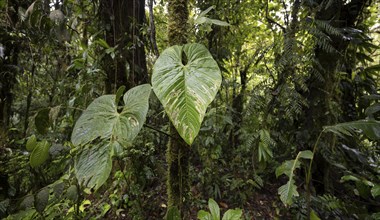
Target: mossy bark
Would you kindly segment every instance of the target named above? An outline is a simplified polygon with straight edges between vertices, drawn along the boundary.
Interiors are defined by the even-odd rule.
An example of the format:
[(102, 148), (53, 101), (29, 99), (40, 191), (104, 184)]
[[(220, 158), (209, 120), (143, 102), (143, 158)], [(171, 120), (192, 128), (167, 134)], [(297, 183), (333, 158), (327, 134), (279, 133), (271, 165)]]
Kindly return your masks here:
[[(180, 211), (183, 219), (188, 218), (188, 196), (190, 191), (189, 174), (189, 164), (190, 148), (181, 138), (173, 125), (171, 125), (170, 130), (172, 138), (169, 141), (166, 155), (168, 164), (167, 179), (168, 209), (175, 207)], [(189, 14), (188, 9), (188, 0), (168, 0), (168, 7), (169, 19), (168, 26), (168, 37), (170, 45), (181, 45), (187, 42), (188, 25), (187, 24)]]
[(172, 45), (179, 45), (187, 43), (188, 23), (189, 12), (188, 11), (188, 0), (169, 0), (168, 3), (168, 34), (169, 44)]

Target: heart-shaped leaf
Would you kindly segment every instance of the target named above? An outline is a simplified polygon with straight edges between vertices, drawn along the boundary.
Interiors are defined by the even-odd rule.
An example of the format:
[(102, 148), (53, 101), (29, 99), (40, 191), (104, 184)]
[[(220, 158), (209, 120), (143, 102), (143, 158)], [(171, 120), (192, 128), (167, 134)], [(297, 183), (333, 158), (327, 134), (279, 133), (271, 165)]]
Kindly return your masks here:
[(118, 111), (118, 107), (115, 101), (116, 95), (104, 95), (94, 100), (83, 113), (76, 123), (73, 131), (71, 139), (74, 145), (84, 145), (94, 140), (99, 137), (102, 139), (106, 139), (118, 142), (124, 146), (128, 146), (138, 134), (144, 123), (149, 106), (149, 99), (151, 88), (150, 84), (144, 84), (131, 89), (125, 94), (123, 98), (125, 105), (120, 113)]
[(153, 90), (164, 107), (167, 114), (180, 135), (186, 142), (187, 144), (191, 145), (198, 133), (207, 108), (214, 98), (220, 86), (222, 80), (220, 71), (218, 65), (209, 52), (206, 47), (200, 44), (187, 44), (182, 46), (173, 46), (165, 50), (157, 60), (153, 68), (152, 83)]

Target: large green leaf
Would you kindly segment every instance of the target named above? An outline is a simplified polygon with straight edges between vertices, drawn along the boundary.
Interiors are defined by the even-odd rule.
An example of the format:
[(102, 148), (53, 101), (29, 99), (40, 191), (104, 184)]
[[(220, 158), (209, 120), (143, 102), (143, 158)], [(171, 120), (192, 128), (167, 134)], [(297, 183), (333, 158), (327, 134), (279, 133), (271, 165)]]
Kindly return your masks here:
[(167, 114), (180, 135), (185, 140), (187, 144), (191, 145), (198, 133), (207, 108), (214, 98), (220, 86), (222, 80), (219, 68), (216, 62), (212, 57), (208, 50), (202, 44), (187, 44), (182, 46), (173, 46), (165, 50), (157, 60), (153, 68), (152, 83), (153, 90), (163, 105)]
[(375, 120), (359, 120), (357, 121), (348, 122), (344, 123), (340, 123), (332, 126), (325, 126), (324, 129), (325, 132), (332, 132), (338, 135), (343, 137), (345, 135), (351, 136), (355, 133), (359, 132), (363, 132), (369, 139), (376, 140), (380, 140), (380, 122)]
[(41, 165), (48, 159), (49, 155), (49, 151), (51, 144), (49, 143), (45, 140), (44, 140), (40, 142), (39, 142), (33, 150), (33, 151), (30, 156), (30, 163), (31, 167), (35, 168)]
[(294, 172), (295, 170), (300, 168), (300, 164), (299, 160), (300, 158), (307, 159), (312, 159), (313, 157), (313, 152), (306, 150), (307, 151), (302, 151), (298, 153), (296, 158), (294, 159), (296, 160), (288, 160), (284, 162), (283, 163), (283, 164), (276, 169), (276, 177), (277, 177), (283, 174), (287, 175), (289, 178), (288, 182), (280, 187), (278, 190), (278, 193), (280, 196), (281, 201), (286, 205), (291, 205), (293, 201), (293, 197), (299, 196), (299, 194), (297, 190), (297, 186), (295, 184), (294, 176)]
[(92, 147), (88, 147), (84, 148), (82, 152), (77, 156), (75, 163), (75, 171), (78, 182), (89, 188), (93, 188), (96, 190), (105, 183), (109, 176), (112, 168), (112, 163), (113, 147), (108, 143), (102, 142)]
[(118, 112), (117, 105), (115, 102), (115, 95), (104, 95), (94, 100), (83, 113), (76, 123), (72, 135), (71, 139), (74, 145), (84, 145), (94, 140), (99, 137), (102, 139), (107, 139), (118, 142), (124, 146), (128, 146), (138, 134), (144, 123), (149, 106), (149, 99), (151, 88), (150, 84), (144, 84), (131, 89), (125, 94), (123, 98), (125, 105), (120, 113)]

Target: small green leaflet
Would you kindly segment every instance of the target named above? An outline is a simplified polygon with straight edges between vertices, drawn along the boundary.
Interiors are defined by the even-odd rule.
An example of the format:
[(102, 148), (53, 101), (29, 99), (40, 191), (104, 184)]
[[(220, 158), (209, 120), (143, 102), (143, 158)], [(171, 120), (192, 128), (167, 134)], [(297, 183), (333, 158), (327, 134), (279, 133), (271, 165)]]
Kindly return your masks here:
[(37, 144), (37, 139), (35, 135), (33, 135), (27, 140), (26, 147), (27, 151), (32, 152), (36, 146)]
[(194, 21), (195, 24), (202, 24), (204, 23), (209, 24), (213, 24), (221, 26), (231, 26), (228, 23), (220, 20), (215, 19), (211, 19), (207, 17), (206, 18), (207, 13), (211, 11), (211, 10), (215, 8), (215, 6), (210, 6), (209, 8), (204, 11), (201, 12)]
[[(157, 60), (153, 67), (152, 86), (155, 93), (162, 104), (172, 123), (186, 143), (190, 145), (192, 144), (200, 129), (208, 105), (212, 102), (215, 97), (217, 92), (220, 87), (222, 79), (218, 65), (209, 52), (206, 47), (200, 44), (187, 44), (182, 46), (173, 46), (166, 49)], [(183, 58), (186, 58), (186, 62), (184, 62)]]
[(48, 159), (49, 155), (49, 151), (51, 144), (49, 143), (45, 140), (42, 141), (38, 143), (37, 144), (33, 150), (33, 151), (30, 156), (30, 163), (31, 167), (35, 168), (41, 165)]

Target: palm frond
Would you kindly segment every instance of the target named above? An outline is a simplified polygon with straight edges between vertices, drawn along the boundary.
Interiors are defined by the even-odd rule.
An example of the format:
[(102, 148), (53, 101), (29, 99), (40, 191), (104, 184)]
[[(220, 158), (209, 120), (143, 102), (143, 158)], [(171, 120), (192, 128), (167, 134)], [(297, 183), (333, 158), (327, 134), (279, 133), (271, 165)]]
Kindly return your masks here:
[(369, 139), (376, 140), (380, 140), (380, 122), (375, 120), (357, 120), (359, 121), (354, 121), (350, 122), (342, 123), (330, 126), (325, 126), (323, 131), (326, 132), (332, 132), (342, 137), (347, 136), (352, 136), (358, 133), (360, 134), (362, 133), (366, 135)]

